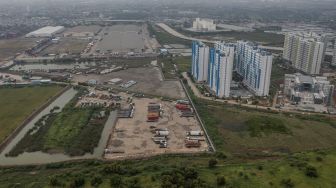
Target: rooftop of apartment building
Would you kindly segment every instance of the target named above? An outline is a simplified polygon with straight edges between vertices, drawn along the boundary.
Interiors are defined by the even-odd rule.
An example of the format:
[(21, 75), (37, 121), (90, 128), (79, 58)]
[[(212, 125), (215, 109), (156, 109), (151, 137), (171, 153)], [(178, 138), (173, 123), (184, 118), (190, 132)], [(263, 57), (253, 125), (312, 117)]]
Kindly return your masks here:
[(288, 34), (294, 35), (299, 37), (303, 40), (311, 41), (316, 42), (322, 41), (323, 36), (319, 34), (312, 32), (292, 32)]
[(321, 76), (314, 77), (306, 75), (304, 75), (300, 73), (296, 73), (294, 74), (285, 74), (285, 77), (288, 78), (295, 79), (295, 82), (298, 84), (308, 84), (313, 85), (318, 83), (329, 84), (330, 84), (330, 81), (327, 80), (327, 77), (319, 77)]

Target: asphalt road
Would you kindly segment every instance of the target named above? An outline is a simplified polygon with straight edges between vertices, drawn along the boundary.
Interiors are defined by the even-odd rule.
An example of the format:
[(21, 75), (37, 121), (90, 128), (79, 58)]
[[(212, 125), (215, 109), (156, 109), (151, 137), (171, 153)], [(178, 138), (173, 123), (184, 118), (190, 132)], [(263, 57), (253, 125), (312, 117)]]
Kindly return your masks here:
[[(213, 44), (219, 41), (205, 40), (207, 39), (200, 39), (186, 36), (178, 32), (169, 26), (164, 23), (157, 23), (156, 25), (158, 26), (170, 34), (182, 39), (194, 41), (195, 40), (200, 41), (206, 43), (211, 43)], [(283, 51), (283, 49), (282, 47), (278, 47), (266, 46), (259, 45), (258, 47), (263, 49), (270, 50), (276, 50)]]

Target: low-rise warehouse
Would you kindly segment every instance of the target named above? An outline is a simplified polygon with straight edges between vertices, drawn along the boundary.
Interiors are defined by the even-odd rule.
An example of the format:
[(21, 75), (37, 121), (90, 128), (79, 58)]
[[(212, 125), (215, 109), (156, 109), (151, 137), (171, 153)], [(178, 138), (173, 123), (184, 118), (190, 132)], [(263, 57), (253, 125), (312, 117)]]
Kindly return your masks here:
[(31, 32), (27, 34), (26, 33), (26, 37), (51, 37), (55, 35), (56, 34), (63, 32), (65, 30), (64, 26), (47, 26), (42, 28), (41, 28), (35, 31)]

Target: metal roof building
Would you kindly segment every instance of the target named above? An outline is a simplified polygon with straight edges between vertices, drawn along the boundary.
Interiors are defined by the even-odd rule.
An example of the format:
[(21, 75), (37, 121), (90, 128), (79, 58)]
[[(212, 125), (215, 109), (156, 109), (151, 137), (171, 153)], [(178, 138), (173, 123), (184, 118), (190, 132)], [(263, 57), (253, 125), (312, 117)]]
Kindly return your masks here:
[(65, 30), (64, 26), (47, 26), (42, 28), (41, 28), (35, 31), (31, 32), (27, 34), (26, 33), (26, 37), (51, 37), (58, 33), (60, 33), (64, 31)]

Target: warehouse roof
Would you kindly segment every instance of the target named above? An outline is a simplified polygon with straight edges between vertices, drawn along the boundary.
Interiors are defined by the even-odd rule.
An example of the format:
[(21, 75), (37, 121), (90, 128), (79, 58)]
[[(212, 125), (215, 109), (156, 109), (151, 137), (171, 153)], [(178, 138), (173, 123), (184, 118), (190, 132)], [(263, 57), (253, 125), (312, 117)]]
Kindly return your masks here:
[(26, 36), (31, 36), (46, 35), (51, 35), (56, 33), (59, 32), (64, 29), (64, 26), (48, 26), (41, 28), (32, 32), (27, 34)]

